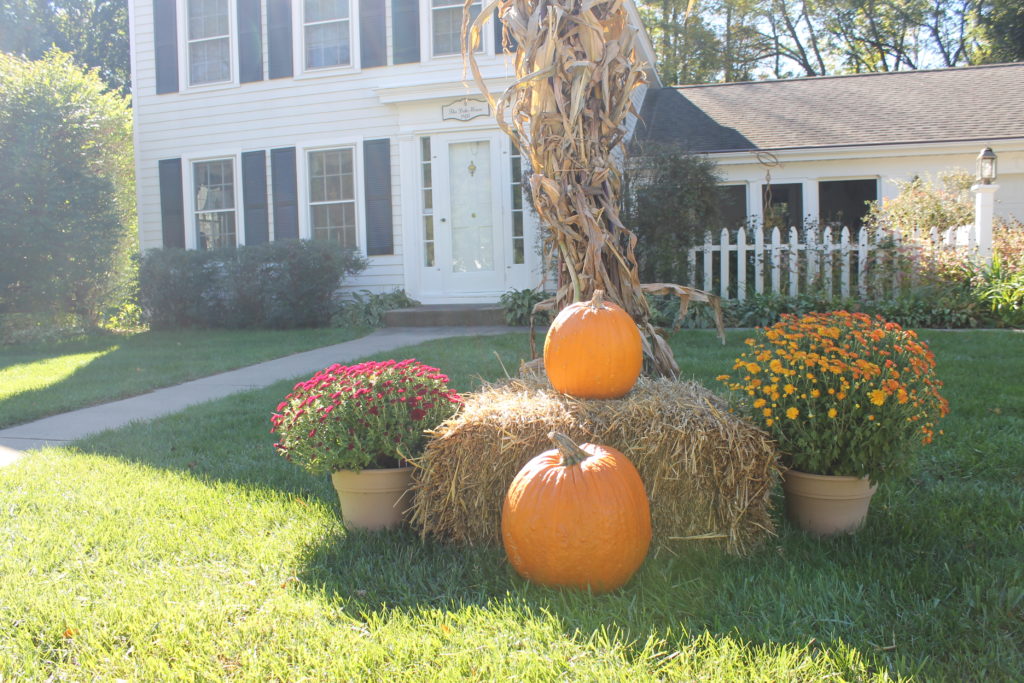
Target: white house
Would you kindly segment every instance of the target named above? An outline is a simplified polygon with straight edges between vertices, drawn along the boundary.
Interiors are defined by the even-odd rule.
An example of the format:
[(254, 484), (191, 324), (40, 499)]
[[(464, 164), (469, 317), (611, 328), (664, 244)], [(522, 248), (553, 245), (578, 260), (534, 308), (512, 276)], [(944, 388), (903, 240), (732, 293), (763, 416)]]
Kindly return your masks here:
[(732, 223), (762, 222), (765, 206), (770, 204), (789, 226), (809, 220), (858, 224), (866, 210), (865, 202), (892, 197), (899, 192), (895, 181), (930, 176), (959, 167), (973, 174), (977, 156), (986, 145), (999, 156), (995, 214), (1024, 220), (1024, 63), (986, 66), (649, 89), (641, 114), (641, 128), (636, 137), (710, 156), (718, 165), (728, 192), (723, 210)]
[[(142, 248), (241, 245), (296, 237), (337, 241), (365, 253), (371, 265), (352, 285), (381, 291), (399, 287), (424, 303), (493, 302), (506, 290), (538, 285), (540, 269), (535, 220), (522, 201), (520, 157), (496, 124), (485, 100), (467, 80), (459, 50), (462, 0), (130, 0), (138, 221)], [(727, 185), (726, 213), (736, 222), (761, 219), (767, 203), (793, 225), (809, 218), (857, 223), (868, 201), (895, 195), (895, 181), (960, 167), (970, 170), (982, 146), (991, 146), (1000, 157), (996, 214), (1024, 216), (1024, 63), (981, 67), (664, 88), (650, 69), (651, 87), (635, 92), (640, 115), (637, 137), (711, 156), (718, 164)], [(478, 60), (491, 92), (499, 92), (511, 82), (512, 65), (492, 18)], [(653, 65), (653, 51), (634, 6), (628, 7), (640, 35), (641, 58)]]
[[(371, 265), (353, 284), (380, 291), (400, 287), (422, 302), (494, 302), (503, 291), (537, 285), (541, 268), (535, 242), (535, 221), (523, 205), (520, 157), (496, 124), (484, 98), (466, 81), (460, 51), (462, 0), (130, 0), (138, 216), (142, 248), (241, 245), (289, 238), (328, 239), (355, 248), (367, 256)], [(492, 92), (499, 92), (511, 82), (512, 62), (501, 44), (496, 19), (484, 36), (479, 64)], [(642, 58), (653, 64), (653, 53), (645, 35)], [(642, 24), (631, 6), (634, 24)]]

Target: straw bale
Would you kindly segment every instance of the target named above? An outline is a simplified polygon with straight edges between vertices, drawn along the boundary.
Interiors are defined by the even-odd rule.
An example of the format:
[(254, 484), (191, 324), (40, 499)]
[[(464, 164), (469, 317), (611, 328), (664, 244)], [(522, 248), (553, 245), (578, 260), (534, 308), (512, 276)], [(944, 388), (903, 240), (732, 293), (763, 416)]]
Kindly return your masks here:
[(475, 544), (500, 543), (500, 516), (504, 496), (513, 478), (531, 458), (552, 447), (546, 435), (556, 429), (581, 442), (601, 443), (619, 449), (632, 460), (644, 481), (650, 498), (655, 548), (672, 550), (685, 541), (717, 542), (732, 554), (744, 554), (775, 533), (769, 494), (779, 474), (776, 451), (766, 434), (729, 412), (722, 399), (695, 382), (642, 378), (628, 395), (618, 400), (583, 400), (556, 393), (542, 376), (532, 374), (486, 386), (465, 398), (463, 410), (436, 429), (414, 473), (413, 523), (423, 535), (454, 543)]

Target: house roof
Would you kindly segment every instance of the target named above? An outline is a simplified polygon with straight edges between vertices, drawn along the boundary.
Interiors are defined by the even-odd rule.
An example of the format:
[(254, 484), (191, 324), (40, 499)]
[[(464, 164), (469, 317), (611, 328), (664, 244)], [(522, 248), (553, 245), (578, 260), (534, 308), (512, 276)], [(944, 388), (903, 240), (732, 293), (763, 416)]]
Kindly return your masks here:
[(1024, 62), (999, 65), (675, 87), (649, 90), (641, 109), (638, 139), (672, 143), (694, 153), (882, 145), (1024, 138)]

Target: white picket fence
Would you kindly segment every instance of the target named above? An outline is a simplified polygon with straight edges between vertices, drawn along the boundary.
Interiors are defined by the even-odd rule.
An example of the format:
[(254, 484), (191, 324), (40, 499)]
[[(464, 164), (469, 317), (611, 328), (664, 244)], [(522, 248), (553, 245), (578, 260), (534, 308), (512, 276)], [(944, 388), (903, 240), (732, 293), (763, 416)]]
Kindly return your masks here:
[[(778, 227), (772, 229), (767, 240), (763, 228), (756, 226), (735, 231), (721, 230), (718, 242), (713, 243), (711, 231), (705, 232), (704, 245), (688, 249), (688, 271), (692, 286), (719, 294), (722, 298), (744, 300), (751, 291), (756, 294), (775, 293), (794, 296), (812, 289), (830, 298), (835, 296), (850, 297), (854, 292), (862, 299), (881, 290), (895, 295), (902, 283), (903, 273), (897, 268), (882, 269), (876, 266), (896, 256), (893, 249), (881, 250), (882, 245), (902, 246), (899, 234), (876, 231), (871, 239), (867, 230), (861, 230), (852, 238), (849, 227), (799, 230), (790, 226), (786, 240)], [(972, 251), (978, 249), (973, 225), (940, 231), (936, 228), (915, 235), (903, 245), (902, 256), (934, 257), (938, 250), (958, 248)], [(885, 278), (884, 282), (873, 278)]]

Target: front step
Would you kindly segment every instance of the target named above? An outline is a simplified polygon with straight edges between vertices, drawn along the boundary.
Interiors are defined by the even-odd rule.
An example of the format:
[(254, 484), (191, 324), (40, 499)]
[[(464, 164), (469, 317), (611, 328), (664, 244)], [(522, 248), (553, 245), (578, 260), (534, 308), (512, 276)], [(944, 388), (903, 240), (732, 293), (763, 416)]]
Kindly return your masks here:
[(390, 310), (384, 313), (383, 320), (386, 327), (425, 327), (484, 326), (505, 325), (504, 309), (498, 304), (442, 304), (440, 305), (423, 305), (411, 308)]

